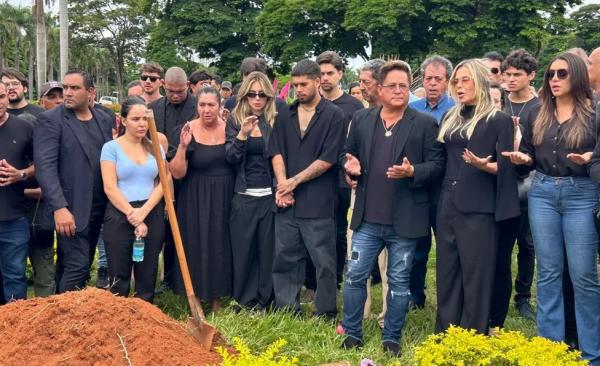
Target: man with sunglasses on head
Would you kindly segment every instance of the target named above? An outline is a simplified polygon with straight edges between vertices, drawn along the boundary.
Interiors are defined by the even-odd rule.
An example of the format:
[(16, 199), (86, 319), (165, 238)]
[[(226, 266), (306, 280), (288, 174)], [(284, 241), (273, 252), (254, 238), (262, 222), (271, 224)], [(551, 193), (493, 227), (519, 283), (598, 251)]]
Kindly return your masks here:
[(163, 84), (163, 76), (164, 70), (158, 63), (152, 62), (144, 64), (140, 67), (140, 79), (142, 83), (143, 91), (142, 97), (148, 104), (158, 100), (163, 96), (160, 93), (160, 88)]
[(502, 73), (501, 71), (502, 65), (503, 60), (504, 62), (504, 57), (499, 52), (493, 51), (485, 53), (482, 59), (483, 63), (489, 68), (490, 72), (489, 79), (503, 85)]
[[(180, 129), (185, 123), (194, 119), (197, 113), (197, 99), (189, 90), (189, 85), (188, 78), (184, 70), (179, 67), (171, 67), (165, 72), (164, 84), (165, 96), (147, 105), (153, 112), (157, 130), (167, 136), (169, 148), (167, 154), (167, 159), (173, 158), (179, 144)], [(163, 255), (163, 281), (158, 292), (162, 292), (166, 289), (171, 288), (174, 280), (174, 266), (176, 258), (170, 229), (166, 229), (165, 245)], [(174, 188), (177, 189), (177, 183)]]

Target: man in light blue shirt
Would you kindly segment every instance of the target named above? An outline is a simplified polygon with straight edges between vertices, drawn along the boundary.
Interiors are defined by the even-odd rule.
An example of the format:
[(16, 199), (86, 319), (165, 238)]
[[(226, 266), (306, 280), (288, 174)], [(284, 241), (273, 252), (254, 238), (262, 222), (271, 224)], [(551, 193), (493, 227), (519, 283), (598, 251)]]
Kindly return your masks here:
[[(425, 98), (409, 103), (409, 107), (413, 108), (421, 112), (428, 113), (435, 117), (439, 125), (444, 114), (455, 105), (454, 100), (448, 96), (447, 91), (449, 80), (453, 70), (451, 62), (446, 58), (439, 56), (432, 56), (424, 61), (421, 66), (420, 70), (423, 80), (423, 86), (426, 92)], [(432, 242), (432, 237), (430, 233), (428, 236), (419, 239), (416, 248), (411, 271), (409, 289), (410, 287), (411, 297), (409, 305), (411, 309), (419, 309), (425, 307), (425, 281), (428, 257)], [(435, 182), (430, 185), (430, 198), (431, 202), (430, 211), (430, 220), (432, 228), (435, 233), (435, 219), (440, 187), (440, 182)]]
[(423, 86), (426, 92), (426, 97), (410, 103), (409, 106), (419, 111), (431, 114), (435, 117), (439, 124), (443, 116), (449, 109), (455, 105), (454, 101), (448, 96), (447, 91), (450, 76), (453, 68), (451, 62), (446, 58), (439, 56), (432, 56), (424, 61), (421, 66), (421, 73), (423, 80)]

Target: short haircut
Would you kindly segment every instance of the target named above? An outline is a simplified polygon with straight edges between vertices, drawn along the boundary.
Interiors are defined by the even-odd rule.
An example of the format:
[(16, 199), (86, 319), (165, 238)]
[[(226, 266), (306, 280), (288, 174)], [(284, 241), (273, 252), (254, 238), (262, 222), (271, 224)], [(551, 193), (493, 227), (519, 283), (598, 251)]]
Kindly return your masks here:
[(348, 93), (350, 93), (351, 92), (353, 88), (358, 87), (361, 85), (357, 82), (354, 82), (350, 83), (350, 84), (348, 88)]
[(140, 74), (141, 74), (145, 72), (155, 73), (159, 74), (162, 79), (164, 76), (164, 68), (159, 64), (155, 62), (149, 62), (142, 65), (141, 66), (139, 70)]
[(433, 56), (429, 57), (423, 61), (420, 67), (420, 73), (424, 78), (425, 73), (425, 69), (430, 65), (439, 65), (444, 67), (446, 71), (446, 79), (449, 80), (453, 70), (453, 66), (451, 62), (446, 58), (438, 55)]
[(165, 82), (176, 84), (186, 84), (188, 80), (187, 76), (185, 72), (182, 68), (175, 66), (168, 68), (164, 76)]
[(364, 64), (360, 70), (361, 71), (367, 71), (371, 72), (372, 76), (375, 80), (379, 80), (379, 76), (381, 68), (385, 63), (385, 61), (381, 59), (377, 58), (378, 59), (373, 59), (368, 61)]
[(93, 80), (89, 74), (89, 73), (82, 69), (78, 68), (72, 68), (67, 71), (65, 75), (72, 75), (76, 74), (82, 76), (85, 89), (95, 88)]
[(524, 70), (528, 75), (538, 70), (539, 64), (537, 60), (529, 53), (523, 49), (518, 49), (511, 52), (502, 63), (502, 72), (506, 71), (509, 67), (513, 67), (517, 69)]
[(333, 51), (326, 51), (322, 53), (316, 58), (316, 62), (319, 66), (320, 65), (324, 63), (333, 65), (338, 71), (343, 71), (344, 69), (344, 64), (342, 59), (339, 55), (339, 54)]
[(0, 78), (2, 77), (6, 77), (12, 79), (16, 79), (21, 82), (22, 86), (24, 87), (28, 87), (28, 80), (23, 73), (21, 73), (18, 69), (10, 67), (6, 67), (8, 68), (3, 68), (0, 73)]
[(132, 88), (137, 86), (142, 87), (143, 87), (142, 82), (139, 80), (134, 80), (127, 85), (126, 90), (128, 90)]
[(241, 75), (244, 77), (252, 72), (257, 71), (267, 74), (267, 65), (265, 60), (260, 58), (252, 57), (245, 57), (242, 61), (240, 68)]
[(302, 76), (306, 76), (312, 79), (320, 79), (320, 67), (316, 62), (309, 59), (304, 59), (297, 62), (296, 64), (292, 69), (291, 76), (293, 77)]
[(390, 72), (396, 70), (404, 72), (407, 74), (409, 83), (413, 82), (412, 81), (412, 73), (411, 68), (409, 64), (403, 61), (399, 60), (391, 60), (393, 61), (388, 61), (381, 67), (378, 80), (381, 85)]
[(197, 70), (192, 73), (189, 78), (189, 82), (194, 85), (201, 81), (209, 80), (207, 81), (209, 81), (213, 80), (213, 76), (206, 71), (204, 70)]
[(219, 75), (216, 74), (212, 75), (213, 79), (212, 79), (217, 85), (221, 85), (222, 83), (222, 79)]
[(501, 64), (504, 60), (504, 56), (498, 52), (496, 51), (491, 51), (484, 54), (483, 59), (486, 59), (494, 61), (499, 61)]

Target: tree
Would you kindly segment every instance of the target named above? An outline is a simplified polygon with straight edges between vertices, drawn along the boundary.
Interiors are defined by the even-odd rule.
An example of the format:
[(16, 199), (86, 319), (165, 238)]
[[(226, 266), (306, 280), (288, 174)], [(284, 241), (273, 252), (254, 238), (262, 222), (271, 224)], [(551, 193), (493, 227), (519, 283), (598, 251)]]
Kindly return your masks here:
[(576, 38), (574, 42), (575, 45), (589, 51), (591, 51), (597, 47), (600, 47), (600, 4), (591, 4), (589, 5), (583, 6), (573, 13), (571, 15), (571, 19), (575, 22), (574, 30)]
[(147, 29), (150, 23), (145, 15), (149, 5), (145, 1), (129, 0), (71, 0), (69, 10), (72, 21), (73, 32), (75, 36), (79, 37), (97, 47), (106, 49), (114, 62), (116, 85), (120, 96), (122, 95), (125, 66), (126, 61), (135, 62), (141, 55), (144, 45)]
[(60, 79), (62, 79), (68, 70), (69, 60), (69, 39), (68, 16), (68, 4), (67, 0), (59, 0), (59, 25), (60, 29), (59, 34), (60, 39), (59, 40), (60, 64)]
[(42, 84), (47, 81), (47, 67), (46, 60), (47, 52), (46, 47), (47, 43), (46, 34), (46, 28), (44, 10), (44, 0), (35, 0), (33, 8), (33, 12), (35, 17), (36, 31), (36, 48), (37, 88), (40, 92)]

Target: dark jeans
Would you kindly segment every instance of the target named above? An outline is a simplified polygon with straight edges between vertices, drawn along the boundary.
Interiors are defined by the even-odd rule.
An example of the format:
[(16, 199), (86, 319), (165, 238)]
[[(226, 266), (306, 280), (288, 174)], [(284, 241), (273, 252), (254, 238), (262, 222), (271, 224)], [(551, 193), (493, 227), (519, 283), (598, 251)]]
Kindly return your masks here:
[[(418, 306), (424, 306), (426, 298), (425, 294), (427, 266), (429, 254), (432, 244), (432, 235), (430, 231), (429, 235), (418, 239), (411, 271), (410, 276), (410, 283), (411, 301)], [(436, 226), (436, 216), (437, 206), (431, 206), (429, 214), (431, 226), (435, 234)]]
[[(104, 238), (111, 292), (120, 296), (129, 296), (130, 289), (132, 266), (135, 278), (135, 296), (149, 302), (153, 301), (156, 282), (159, 255), (162, 245), (162, 240), (164, 236), (164, 207), (162, 202), (153, 208), (144, 221), (148, 229), (148, 234), (144, 239), (144, 259), (140, 262), (133, 262), (132, 258), (133, 244), (136, 238), (134, 233), (135, 229), (128, 221), (126, 216), (109, 203), (106, 210), (104, 225)], [(146, 201), (129, 202), (134, 208), (141, 207)]]
[(18, 219), (6, 221), (0, 221), (0, 270), (2, 274), (4, 298), (5, 302), (21, 299), (27, 299), (26, 263), (30, 233), (30, 228), (29, 221), (24, 217)]
[(512, 276), (511, 272), (512, 256), (512, 251), (518, 232), (521, 220), (521, 216), (498, 222), (498, 247), (495, 267), (495, 271), (490, 318), (490, 327), (503, 327), (508, 311), (512, 289)]
[(517, 236), (517, 241), (518, 251), (517, 258), (518, 272), (515, 281), (515, 294), (514, 299), (515, 303), (529, 302), (531, 298), (531, 290), (535, 268), (535, 253), (533, 241), (529, 223), (528, 210), (522, 210), (522, 212), (519, 229)]
[(388, 253), (387, 275), (389, 288), (386, 301), (387, 305), (383, 331), (383, 341), (399, 342), (407, 311), (410, 296), (409, 285), (410, 271), (414, 254), (418, 239), (401, 238), (396, 234), (392, 225), (385, 225), (363, 222), (358, 229), (353, 233), (351, 254), (348, 263), (348, 270), (343, 291), (344, 303), (344, 318), (342, 323), (347, 335), (362, 340), (362, 324), (365, 301), (367, 296), (366, 283), (379, 254), (383, 248), (387, 247)]
[(33, 273), (34, 291), (35, 296), (42, 297), (50, 296), (56, 293), (55, 277), (56, 275), (56, 267), (54, 261), (54, 231), (48, 230), (43, 230), (38, 227), (32, 227), (28, 253), (32, 266)]
[(273, 283), (272, 279), (273, 267), (274, 237), (274, 215), (272, 210), (273, 196), (254, 197), (241, 194), (235, 194), (231, 203), (230, 226), (233, 266), (233, 297), (241, 305), (249, 307), (258, 306), (263, 308), (268, 306), (272, 299), (273, 293)]
[(92, 210), (90, 214), (90, 219), (84, 230), (77, 232), (73, 237), (64, 236), (57, 234), (58, 247), (57, 258), (56, 280), (57, 286), (57, 293), (62, 293), (82, 289), (85, 287), (90, 275), (90, 267), (93, 262), (97, 241), (104, 217), (105, 209), (105, 204), (98, 204)]
[(294, 207), (283, 209), (275, 215), (275, 254), (273, 272), (273, 281), (275, 297), (275, 303), (278, 308), (285, 308), (295, 311), (300, 311), (300, 304), (299, 300), (300, 290), (304, 282), (307, 251), (316, 267), (317, 287), (315, 297), (316, 315), (336, 314), (336, 300), (335, 249), (335, 223), (333, 218), (295, 218), (294, 213)]
[(454, 205), (456, 182), (445, 182), (438, 206), (436, 246), (437, 250), (436, 262), (437, 298), (438, 308), (435, 328), (436, 332), (446, 331), (451, 324), (468, 329), (474, 329), (481, 334), (487, 334), (488, 330), (495, 267), (496, 261), (497, 239), (496, 235), (497, 227), (493, 214), (465, 213), (458, 211)]

